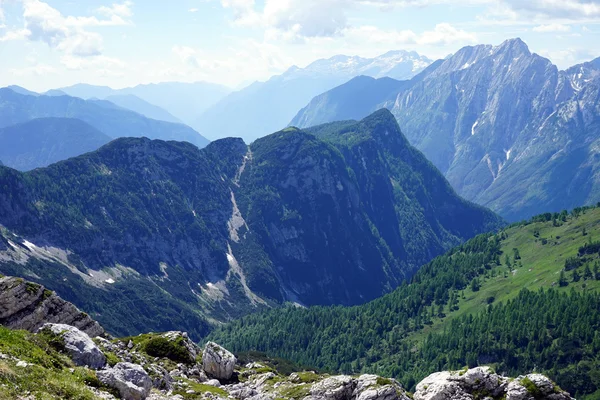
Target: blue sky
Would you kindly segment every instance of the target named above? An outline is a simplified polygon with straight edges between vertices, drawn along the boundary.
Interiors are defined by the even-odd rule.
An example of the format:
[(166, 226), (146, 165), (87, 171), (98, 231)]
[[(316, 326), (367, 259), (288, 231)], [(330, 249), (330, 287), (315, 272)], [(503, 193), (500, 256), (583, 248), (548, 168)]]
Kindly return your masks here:
[(119, 88), (144, 83), (167, 81), (209, 81), (235, 87), (280, 73), (293, 65), (303, 67), (316, 59), (341, 54), (371, 57), (396, 49), (414, 50), (431, 58), (441, 58), (464, 46), (481, 43), (498, 44), (508, 38), (521, 37), (533, 51), (549, 58), (562, 68), (600, 56), (600, 0), (170, 0), (134, 0), (116, 1), (90, 0), (0, 0), (0, 86), (17, 84), (36, 91), (83, 82)]

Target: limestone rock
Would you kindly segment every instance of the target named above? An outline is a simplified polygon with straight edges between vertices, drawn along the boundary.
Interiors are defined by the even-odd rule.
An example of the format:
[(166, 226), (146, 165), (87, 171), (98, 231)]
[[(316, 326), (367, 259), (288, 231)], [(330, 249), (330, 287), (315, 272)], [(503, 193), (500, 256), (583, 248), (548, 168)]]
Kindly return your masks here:
[(214, 378), (221, 380), (227, 380), (231, 379), (235, 365), (237, 361), (234, 355), (222, 347), (212, 342), (208, 342), (204, 348), (202, 360), (203, 368), (208, 376)]
[(153, 383), (150, 377), (142, 367), (136, 364), (122, 362), (117, 364), (113, 367), (97, 372), (98, 379), (104, 384), (118, 390), (122, 398), (128, 400), (141, 400), (146, 399), (152, 389)]
[(327, 378), (312, 385), (310, 392), (313, 399), (334, 400), (346, 400), (351, 398), (357, 383), (352, 377), (343, 375)]
[(28, 282), (20, 278), (10, 277), (1, 277), (0, 282), (0, 325), (13, 329), (22, 329), (35, 332), (46, 323), (66, 324), (77, 328), (92, 337), (105, 335), (104, 329), (95, 321), (72, 304), (59, 297), (53, 292), (36, 283)]
[(474, 395), (493, 398), (499, 398), (504, 397), (508, 400), (539, 400), (543, 399), (560, 400), (572, 400), (569, 394), (558, 389), (551, 380), (541, 374), (533, 374), (519, 377), (512, 381), (495, 373), (488, 367), (480, 367), (467, 370), (451, 372), (441, 372), (430, 375), (418, 384), (414, 396), (414, 400), (472, 400)]
[(87, 366), (93, 369), (100, 369), (106, 365), (106, 356), (96, 345), (87, 334), (72, 326), (61, 324), (45, 324), (38, 332), (46, 332), (60, 337), (64, 345), (66, 351), (70, 356), (75, 364), (81, 366)]

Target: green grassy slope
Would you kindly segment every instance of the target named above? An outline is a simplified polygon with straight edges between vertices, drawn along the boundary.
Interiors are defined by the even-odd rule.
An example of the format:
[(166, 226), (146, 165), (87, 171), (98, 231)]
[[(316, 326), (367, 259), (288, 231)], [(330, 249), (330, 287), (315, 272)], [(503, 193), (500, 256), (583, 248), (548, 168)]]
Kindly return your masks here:
[[(600, 291), (600, 280), (584, 279), (585, 264), (576, 269), (582, 278), (577, 282), (572, 281), (572, 271), (566, 271), (565, 275), (568, 285), (561, 287), (559, 284), (560, 274), (565, 268), (565, 261), (569, 258), (577, 256), (579, 248), (587, 243), (600, 240), (600, 208), (587, 209), (576, 217), (569, 216), (566, 221), (554, 220), (524, 224), (515, 224), (504, 231), (505, 237), (501, 242), (501, 265), (494, 266), (479, 278), (480, 288), (475, 292), (469, 287), (462, 292), (458, 304), (458, 310), (453, 311), (445, 310), (446, 317), (434, 319), (433, 324), (410, 336), (409, 339), (419, 339), (432, 332), (440, 332), (453, 319), (484, 310), (493, 297), (495, 303), (515, 298), (522, 289), (537, 290), (544, 288), (555, 288), (560, 291), (568, 292), (573, 288), (579, 292)], [(593, 275), (595, 262), (600, 260), (597, 255), (577, 258), (586, 261)], [(517, 249), (520, 257), (516, 262), (513, 249)], [(510, 268), (506, 263), (506, 255), (510, 260)]]

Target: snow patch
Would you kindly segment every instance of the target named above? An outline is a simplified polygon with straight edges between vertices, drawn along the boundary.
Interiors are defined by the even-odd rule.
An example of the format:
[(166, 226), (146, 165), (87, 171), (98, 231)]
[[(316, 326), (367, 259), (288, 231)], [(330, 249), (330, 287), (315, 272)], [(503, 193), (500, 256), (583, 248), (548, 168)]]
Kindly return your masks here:
[(478, 119), (473, 125), (471, 130), (471, 134), (472, 136), (475, 135), (475, 130), (479, 124), (479, 123)]

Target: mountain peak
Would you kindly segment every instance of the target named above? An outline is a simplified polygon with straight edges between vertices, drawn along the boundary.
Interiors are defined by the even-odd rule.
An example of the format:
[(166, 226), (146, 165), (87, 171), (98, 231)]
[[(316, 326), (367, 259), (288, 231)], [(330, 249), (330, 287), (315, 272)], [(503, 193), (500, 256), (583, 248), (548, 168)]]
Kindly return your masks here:
[(508, 39), (498, 46), (494, 47), (495, 52), (500, 52), (511, 51), (514, 53), (523, 53), (527, 55), (532, 55), (526, 43), (522, 39), (518, 38), (513, 39)]

